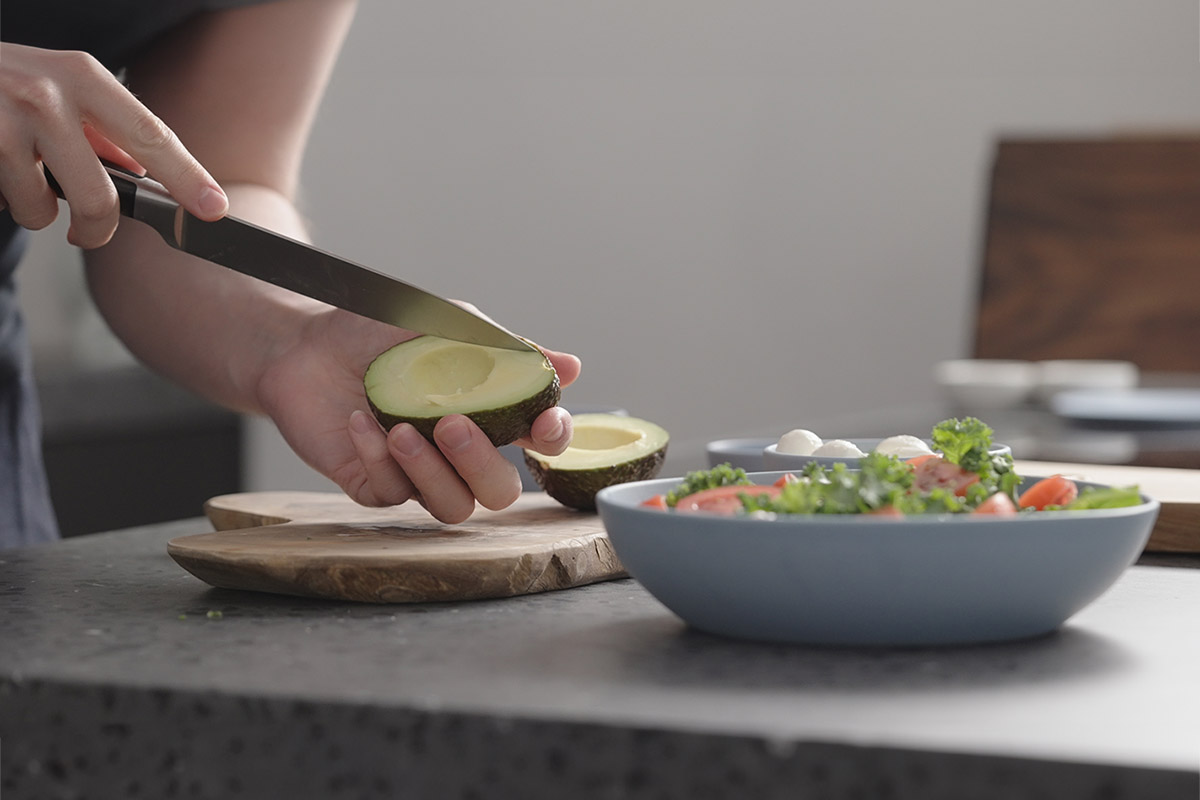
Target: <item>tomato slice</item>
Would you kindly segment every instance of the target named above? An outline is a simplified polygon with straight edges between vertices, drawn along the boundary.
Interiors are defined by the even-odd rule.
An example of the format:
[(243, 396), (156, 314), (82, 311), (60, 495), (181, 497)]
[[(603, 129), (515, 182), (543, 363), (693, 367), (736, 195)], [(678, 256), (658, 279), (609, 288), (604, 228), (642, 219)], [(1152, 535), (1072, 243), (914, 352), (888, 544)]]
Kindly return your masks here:
[(667, 510), (668, 506), (666, 500), (666, 496), (662, 494), (658, 494), (646, 500), (641, 503), (642, 506), (661, 510)]
[(946, 461), (939, 456), (920, 456), (908, 463), (914, 463), (914, 487), (920, 491), (927, 492), (937, 488), (951, 490), (957, 496), (965, 496), (968, 487), (980, 481), (978, 474), (965, 470), (959, 465)]
[(782, 487), (792, 483), (799, 482), (800, 478), (793, 473), (787, 472), (774, 482), (773, 486), (778, 487)]
[(989, 497), (973, 510), (972, 514), (978, 514), (1002, 516), (1012, 516), (1017, 514), (1018, 510), (1016, 506), (1008, 495), (1002, 492), (997, 492)]
[(916, 467), (921, 464), (932, 459), (941, 459), (942, 457), (934, 453), (930, 453), (913, 457), (906, 460), (905, 463), (911, 466)]
[(886, 506), (865, 513), (866, 515), (876, 517), (888, 519), (897, 518), (905, 518), (905, 513), (895, 506)]
[(1061, 506), (1069, 504), (1078, 497), (1078, 488), (1075, 482), (1059, 474), (1038, 481), (1020, 495), (1018, 502), (1020, 507), (1041, 510), (1053, 505)]
[(729, 485), (704, 490), (680, 499), (675, 506), (676, 511), (688, 513), (701, 512), (731, 515), (743, 509), (740, 496), (744, 494), (755, 496), (760, 495), (777, 496), (783, 488), (779, 486), (745, 485)]

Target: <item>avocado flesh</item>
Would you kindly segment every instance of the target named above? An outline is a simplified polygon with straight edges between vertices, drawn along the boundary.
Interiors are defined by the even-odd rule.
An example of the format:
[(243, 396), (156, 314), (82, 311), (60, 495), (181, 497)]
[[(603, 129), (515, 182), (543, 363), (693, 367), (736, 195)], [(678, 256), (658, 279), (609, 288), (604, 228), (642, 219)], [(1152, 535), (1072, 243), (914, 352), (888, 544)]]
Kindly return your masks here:
[(432, 336), (423, 336), (401, 343), (380, 354), (369, 366), (364, 376), (364, 387), (371, 410), (385, 430), (407, 421), (432, 443), (434, 427), (443, 416), (460, 413), (471, 418), (497, 447), (529, 435), (533, 421), (545, 410), (558, 404), (561, 388), (554, 368), (540, 351), (516, 351), (454, 341)]
[(662, 468), (669, 439), (667, 432), (658, 425), (638, 418), (609, 414), (581, 414), (574, 417), (574, 433), (571, 444), (559, 456), (548, 456), (529, 450), (524, 451), (525, 462), (534, 478), (546, 493), (565, 506), (581, 510), (594, 510), (596, 493), (608, 486), (656, 477)]

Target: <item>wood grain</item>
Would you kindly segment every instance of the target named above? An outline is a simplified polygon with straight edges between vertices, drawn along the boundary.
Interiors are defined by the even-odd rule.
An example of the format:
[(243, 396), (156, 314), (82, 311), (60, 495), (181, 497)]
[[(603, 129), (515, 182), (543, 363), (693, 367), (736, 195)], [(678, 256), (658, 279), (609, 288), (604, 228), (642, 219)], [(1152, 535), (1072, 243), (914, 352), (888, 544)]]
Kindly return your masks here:
[(1101, 358), (1133, 360), (1143, 371), (1200, 371), (1200, 199), (1200, 135), (1066, 140), (1003, 140), (998, 144), (992, 169), (974, 346), (975, 357), (1028, 359)]
[(503, 512), (480, 509), (466, 522), (452, 527), (435, 521), (422, 507), (412, 505), (383, 509), (363, 508), (338, 493), (300, 492), (263, 492), (220, 496), (207, 501), (206, 512), (216, 531), (177, 538), (168, 543), (168, 552), (185, 570), (216, 587), (377, 603), (430, 602), (504, 597), (567, 588), (626, 576), (596, 515), (567, 509), (540, 493), (527, 493)]

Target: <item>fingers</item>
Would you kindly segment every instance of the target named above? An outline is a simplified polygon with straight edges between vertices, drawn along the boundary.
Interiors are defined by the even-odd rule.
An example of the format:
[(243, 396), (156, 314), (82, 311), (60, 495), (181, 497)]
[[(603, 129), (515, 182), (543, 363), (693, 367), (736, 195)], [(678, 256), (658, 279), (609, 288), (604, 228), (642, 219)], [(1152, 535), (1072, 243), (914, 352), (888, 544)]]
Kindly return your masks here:
[(0, 194), (14, 221), (19, 225), (30, 230), (40, 230), (48, 226), (57, 218), (58, 210), (57, 198), (50, 189), (38, 163), (30, 159), (12, 160), (3, 157), (0, 161)]
[(361, 410), (352, 412), (348, 428), (351, 441), (362, 465), (363, 470), (355, 485), (346, 487), (347, 494), (362, 506), (381, 507), (401, 504), (414, 497), (416, 493), (414, 486), (390, 452), (386, 434), (370, 416)]
[(578, 378), (581, 372), (581, 361), (578, 357), (568, 353), (540, 348), (552, 364), (559, 378), (560, 386), (564, 387), (568, 386)]
[(59, 181), (70, 212), (70, 224), (67, 237), (69, 242), (82, 248), (94, 248), (107, 243), (115, 231), (119, 221), (119, 203), (116, 190), (109, 176), (96, 157), (86, 138), (81, 136), (60, 135), (46, 138), (42, 149), (42, 157), (45, 164), (56, 177), (69, 176)]
[(228, 199), (216, 181), (185, 148), (173, 131), (115, 80), (103, 82), (103, 91), (82, 107), (85, 117), (96, 130), (146, 168), (149, 173), (169, 191), (173, 198), (194, 215), (204, 220), (216, 220), (228, 211)]
[(521, 493), (520, 479), (515, 467), (502, 456), (473, 422), (461, 415), (452, 415), (440, 421), (434, 430), (435, 448), (411, 426), (406, 424), (396, 425), (388, 434), (387, 441), (392, 456), (408, 476), (429, 512), (436, 518), (447, 523), (463, 522), (473, 513), (476, 502), (490, 509), (502, 509), (512, 504)]
[(4, 43), (0, 60), (0, 196), (18, 224), (35, 230), (45, 227), (57, 217), (58, 203), (42, 172), (43, 164), (53, 172), (71, 211), (70, 241), (82, 247), (96, 247), (108, 241), (119, 222), (119, 207), (116, 191), (98, 158), (104, 158), (140, 173), (148, 169), (187, 210), (204, 219), (217, 219), (227, 211), (228, 201), (218, 184), (190, 154), (172, 131), (91, 56), (80, 52), (55, 51)]
[(565, 409), (556, 406), (541, 413), (531, 427), (530, 436), (518, 441), (517, 445), (551, 456), (561, 454), (570, 443), (573, 435), (573, 423), (570, 415)]

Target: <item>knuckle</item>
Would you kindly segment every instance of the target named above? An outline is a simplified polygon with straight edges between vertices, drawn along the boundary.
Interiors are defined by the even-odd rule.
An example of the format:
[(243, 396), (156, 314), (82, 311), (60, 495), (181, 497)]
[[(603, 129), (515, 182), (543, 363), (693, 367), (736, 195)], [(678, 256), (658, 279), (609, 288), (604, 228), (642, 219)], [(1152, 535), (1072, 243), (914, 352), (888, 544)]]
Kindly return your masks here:
[(169, 127), (159, 118), (151, 112), (147, 111), (137, 118), (131, 131), (131, 136), (139, 148), (151, 150), (159, 150), (168, 148), (173, 144), (175, 136)]
[(107, 78), (111, 75), (97, 59), (85, 51), (73, 50), (59, 51), (58, 55), (65, 68), (72, 74), (94, 78), (98, 77)]
[(29, 114), (39, 117), (54, 115), (63, 107), (63, 91), (57, 81), (47, 75), (32, 75), (23, 77), (13, 89), (12, 93), (16, 104)]
[(72, 201), (70, 205), (73, 218), (88, 223), (101, 222), (111, 219), (115, 221), (118, 200), (116, 191), (110, 182), (95, 189), (89, 191), (82, 196)]

